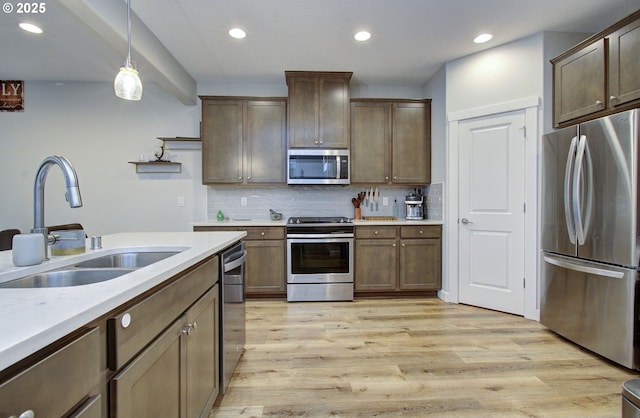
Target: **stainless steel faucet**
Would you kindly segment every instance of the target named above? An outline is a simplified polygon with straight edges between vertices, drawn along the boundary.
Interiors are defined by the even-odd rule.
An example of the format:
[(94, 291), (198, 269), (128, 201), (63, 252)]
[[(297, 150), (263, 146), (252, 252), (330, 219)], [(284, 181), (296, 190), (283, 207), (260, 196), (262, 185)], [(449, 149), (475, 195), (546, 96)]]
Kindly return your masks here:
[(45, 181), (50, 168), (55, 164), (62, 170), (66, 185), (67, 190), (65, 196), (71, 208), (82, 207), (82, 202), (77, 175), (75, 170), (71, 163), (64, 157), (54, 155), (44, 159), (39, 166), (36, 175), (34, 185), (34, 227), (31, 232), (44, 234), (45, 258), (48, 258), (48, 247), (50, 240), (48, 230), (44, 225), (44, 191)]

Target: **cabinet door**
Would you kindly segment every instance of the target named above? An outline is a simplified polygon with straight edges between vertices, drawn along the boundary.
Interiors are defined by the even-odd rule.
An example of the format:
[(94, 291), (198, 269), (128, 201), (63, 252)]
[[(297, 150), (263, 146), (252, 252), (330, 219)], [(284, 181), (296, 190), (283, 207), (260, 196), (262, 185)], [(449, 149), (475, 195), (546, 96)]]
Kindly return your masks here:
[(80, 407), (69, 416), (69, 418), (102, 418), (102, 395), (94, 395), (83, 403)]
[(100, 337), (100, 329), (96, 328), (61, 348), (7, 381), (0, 386), (0, 416), (4, 417), (17, 416), (28, 410), (33, 411), (36, 417), (50, 417), (55, 418), (66, 415), (90, 394), (94, 387), (99, 383), (100, 369), (100, 346), (105, 343)]
[(319, 127), (318, 131), (319, 137), (319, 142), (318, 146), (326, 148), (349, 148), (350, 125), (349, 90), (349, 81), (343, 78), (325, 77), (320, 77), (319, 82), (319, 110), (318, 121)]
[(247, 240), (245, 243), (247, 254), (245, 270), (245, 290), (248, 296), (263, 295), (283, 296), (286, 291), (285, 250), (285, 240)]
[(627, 103), (631, 101), (640, 99), (640, 19), (630, 24), (615, 32), (608, 37), (609, 41), (609, 83), (610, 105), (614, 107)]
[(439, 290), (441, 287), (441, 239), (406, 239), (400, 241), (400, 290)]
[(388, 183), (390, 179), (390, 114), (389, 105), (385, 103), (352, 101), (351, 106), (351, 183)]
[(141, 353), (127, 366), (111, 380), (110, 400), (111, 418), (158, 417), (185, 417), (186, 411), (186, 405), (184, 397), (185, 389), (185, 371), (184, 367), (186, 355), (183, 338), (183, 330), (184, 318), (179, 318), (147, 348)]
[(202, 107), (203, 134), (202, 143), (202, 158), (203, 184), (218, 183), (243, 183), (243, 100), (203, 100)]
[(605, 55), (605, 43), (603, 39), (553, 63), (554, 79), (554, 121), (556, 125), (570, 120), (597, 112), (604, 109), (606, 100)]
[(213, 288), (206, 293), (186, 314), (186, 324), (188, 331), (186, 348), (187, 360), (186, 368), (187, 418), (197, 418), (201, 416), (207, 416), (219, 391), (219, 366), (218, 335), (219, 288), (217, 283)]
[(355, 274), (354, 287), (355, 291), (362, 291), (366, 292), (375, 291), (388, 291), (397, 289), (397, 247), (395, 239), (380, 239), (362, 240), (356, 239), (355, 244)]
[(315, 147), (319, 145), (318, 119), (319, 115), (319, 89), (317, 76), (296, 76), (288, 78), (289, 104), (288, 110), (289, 120), (289, 147)]
[(286, 100), (263, 101), (251, 100), (247, 102), (246, 141), (246, 155), (245, 170), (247, 183), (286, 183)]
[(392, 182), (398, 184), (426, 184), (430, 183), (431, 163), (430, 126), (430, 106), (425, 103), (394, 103), (392, 109)]

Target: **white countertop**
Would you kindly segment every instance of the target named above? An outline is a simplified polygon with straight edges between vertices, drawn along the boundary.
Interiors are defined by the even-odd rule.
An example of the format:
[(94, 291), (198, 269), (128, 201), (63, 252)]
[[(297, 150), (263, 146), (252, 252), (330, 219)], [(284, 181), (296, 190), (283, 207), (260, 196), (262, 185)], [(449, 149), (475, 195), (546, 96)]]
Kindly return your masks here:
[(108, 281), (80, 286), (36, 289), (0, 288), (0, 371), (5, 368), (85, 325), (97, 319), (126, 302), (170, 278), (176, 274), (218, 252), (243, 238), (246, 232), (191, 232), (125, 233), (103, 236), (101, 250), (89, 250), (79, 255), (53, 257), (39, 265), (27, 267), (14, 267), (11, 251), (0, 251), (0, 283), (33, 274), (62, 267), (82, 261), (131, 249), (143, 251), (181, 251), (180, 253), (143, 268)]
[[(269, 226), (278, 227), (285, 227), (287, 224), (287, 220), (273, 221), (265, 219), (239, 220), (235, 220), (218, 221), (205, 221), (195, 222), (191, 224), (192, 226), (211, 227), (219, 226), (220, 227), (265, 227)], [(425, 219), (423, 220), (411, 220), (400, 219), (396, 220), (354, 220), (353, 222), (355, 226), (371, 225), (399, 225), (403, 226), (420, 225), (442, 225), (444, 221), (438, 220)]]

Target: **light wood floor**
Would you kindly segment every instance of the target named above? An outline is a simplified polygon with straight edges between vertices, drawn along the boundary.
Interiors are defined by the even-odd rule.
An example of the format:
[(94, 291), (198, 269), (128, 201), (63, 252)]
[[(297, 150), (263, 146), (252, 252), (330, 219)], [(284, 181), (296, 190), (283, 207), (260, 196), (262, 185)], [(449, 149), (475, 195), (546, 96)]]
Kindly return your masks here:
[(449, 304), (435, 299), (372, 299), (338, 303), (287, 303), (283, 301), (249, 301), (247, 305), (247, 338), (246, 351), (223, 399), (213, 411), (211, 417), (253, 417), (276, 416), (319, 417), (422, 416), (445, 417), (621, 417), (621, 383), (640, 375), (606, 361), (557, 336), (538, 323), (524, 318), (468, 306)]

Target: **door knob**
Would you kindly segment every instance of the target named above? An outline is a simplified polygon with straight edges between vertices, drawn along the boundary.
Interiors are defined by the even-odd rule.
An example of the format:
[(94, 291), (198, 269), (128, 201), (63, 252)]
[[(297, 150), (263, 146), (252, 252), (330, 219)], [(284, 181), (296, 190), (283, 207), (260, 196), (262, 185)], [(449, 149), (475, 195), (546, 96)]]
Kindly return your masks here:
[(473, 222), (470, 221), (466, 218), (462, 218), (461, 221), (461, 223), (465, 225), (473, 223)]

